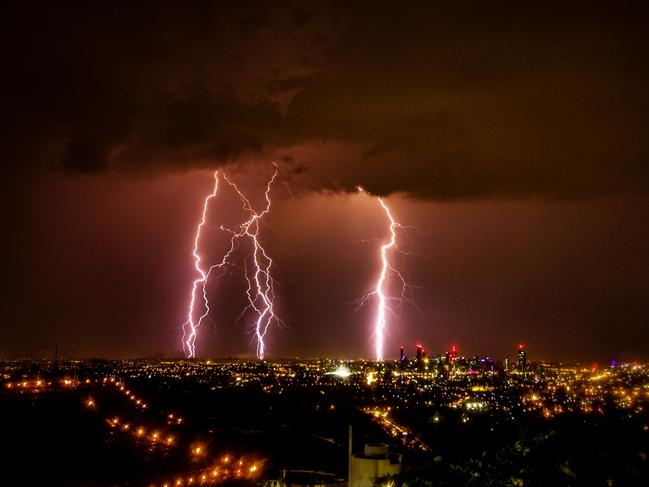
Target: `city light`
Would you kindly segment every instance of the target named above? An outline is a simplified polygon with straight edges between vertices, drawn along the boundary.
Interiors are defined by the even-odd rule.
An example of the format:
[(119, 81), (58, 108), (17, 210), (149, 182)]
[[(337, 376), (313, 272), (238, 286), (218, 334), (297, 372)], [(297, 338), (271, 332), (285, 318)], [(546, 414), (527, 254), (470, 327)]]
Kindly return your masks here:
[(332, 375), (345, 379), (349, 377), (350, 377), (351, 373), (348, 367), (345, 366), (341, 364), (335, 371), (325, 373)]
[[(621, 410), (628, 418), (638, 418), (643, 433), (649, 430), (646, 418), (649, 395), (649, 366), (641, 364), (617, 364), (613, 367), (593, 369), (590, 365), (570, 365), (541, 362), (517, 362), (509, 366), (490, 357), (463, 357), (455, 345), (449, 347), (449, 352), (425, 355), (423, 346), (419, 343), (413, 358), (387, 362), (315, 360), (269, 361), (261, 369), (256, 362), (224, 360), (208, 368), (196, 361), (150, 361), (115, 365), (115, 375), (131, 378), (127, 382), (110, 377), (68, 379), (71, 383), (65, 387), (66, 394), (77, 394), (84, 410), (103, 418), (110, 432), (132, 439), (134, 448), (146, 448), (153, 455), (174, 451), (188, 452), (187, 471), (168, 478), (152, 479), (157, 487), (165, 484), (200, 485), (259, 476), (262, 462), (254, 456), (219, 452), (219, 441), (212, 431), (197, 431), (191, 417), (185, 422), (178, 408), (168, 409), (154, 400), (150, 414), (136, 403), (143, 394), (138, 385), (142, 380), (165, 383), (169, 380), (232, 388), (248, 387), (280, 395), (286, 390), (317, 390), (314, 408), (322, 414), (330, 414), (338, 409), (340, 393), (346, 391), (356, 398), (344, 406), (354, 404), (382, 429), (386, 436), (409, 451), (430, 452), (434, 449), (409, 422), (407, 412), (412, 408), (434, 409), (427, 423), (471, 427), (477, 417), (513, 421), (528, 415), (547, 421), (567, 415), (600, 416)], [(54, 381), (54, 388), (48, 389), (48, 380), (28, 377), (12, 378), (7, 376), (2, 388), (4, 394), (56, 394), (62, 383)], [(209, 445), (203, 441), (210, 437)]]

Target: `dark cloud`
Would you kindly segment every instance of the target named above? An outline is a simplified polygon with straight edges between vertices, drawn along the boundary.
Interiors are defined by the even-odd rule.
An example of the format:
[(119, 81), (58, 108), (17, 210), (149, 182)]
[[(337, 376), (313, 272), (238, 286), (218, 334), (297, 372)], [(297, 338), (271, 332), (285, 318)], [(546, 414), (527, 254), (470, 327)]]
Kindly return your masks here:
[(379, 194), (403, 191), (420, 198), (455, 199), (539, 194), (554, 197), (578, 197), (621, 192), (646, 192), (649, 188), (648, 141), (649, 34), (645, 26), (646, 8), (633, 2), (544, 2), (535, 6), (511, 2), (434, 4), (414, 2), (396, 6), (393, 2), (318, 2), (192, 2), (187, 5), (159, 2), (113, 3), (15, 4), (5, 10), (2, 32), (2, 142), (7, 162), (17, 167), (51, 166), (82, 173), (113, 170), (169, 172), (190, 167), (208, 167), (252, 158), (291, 157), (297, 166), (312, 168), (301, 176), (304, 186), (349, 189), (359, 184)]

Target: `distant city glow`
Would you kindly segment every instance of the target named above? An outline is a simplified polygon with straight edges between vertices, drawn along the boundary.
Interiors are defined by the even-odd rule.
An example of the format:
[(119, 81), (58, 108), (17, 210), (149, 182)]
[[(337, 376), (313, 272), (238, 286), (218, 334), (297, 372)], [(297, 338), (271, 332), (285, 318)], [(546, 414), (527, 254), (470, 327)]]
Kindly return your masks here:
[[(152, 485), (212, 485), (237, 479), (252, 480), (262, 473), (264, 462), (255, 455), (218, 451), (219, 436), (191, 417), (180, 427), (181, 410), (165, 408), (156, 400), (151, 403), (154, 414), (148, 415), (132, 398), (144, 393), (138, 386), (141, 380), (160, 379), (168, 399), (167, 385), (170, 377), (182, 381), (182, 390), (187, 390), (192, 382), (230, 387), (247, 387), (280, 395), (287, 388), (306, 388), (307, 397), (314, 397), (315, 410), (328, 414), (341, 406), (335, 391), (353, 392), (355, 398), (342, 406), (364, 412), (393, 440), (409, 450), (429, 452), (433, 446), (415, 424), (409, 422), (409, 412), (421, 407), (434, 414), (428, 418), (430, 423), (469, 425), (489, 418), (514, 420), (531, 415), (550, 421), (558, 416), (581, 414), (586, 418), (622, 412), (644, 435), (649, 429), (646, 419), (646, 402), (649, 398), (649, 366), (637, 363), (617, 363), (613, 366), (594, 369), (588, 364), (559, 364), (539, 361), (516, 365), (510, 369), (505, 362), (495, 361), (491, 355), (470, 357), (458, 356), (453, 360), (443, 352), (418, 359), (372, 364), (367, 361), (334, 362), (329, 359), (313, 360), (269, 361), (262, 367), (255, 361), (222, 361), (207, 369), (203, 363), (189, 360), (167, 361), (117, 362), (114, 367), (116, 375), (129, 378), (128, 382), (93, 374), (91, 379), (75, 376), (67, 387), (61, 388), (63, 381), (51, 381), (8, 372), (0, 380), (0, 386), (6, 396), (33, 397), (60, 392), (69, 395), (77, 393), (82, 415), (95, 414), (102, 418), (110, 435), (119, 435), (136, 448), (145, 448), (152, 454), (186, 453), (186, 470), (152, 478)], [(322, 381), (323, 373), (350, 380), (343, 381)], [(146, 394), (154, 394), (155, 388), (147, 384)], [(336, 439), (320, 437), (329, 443)]]

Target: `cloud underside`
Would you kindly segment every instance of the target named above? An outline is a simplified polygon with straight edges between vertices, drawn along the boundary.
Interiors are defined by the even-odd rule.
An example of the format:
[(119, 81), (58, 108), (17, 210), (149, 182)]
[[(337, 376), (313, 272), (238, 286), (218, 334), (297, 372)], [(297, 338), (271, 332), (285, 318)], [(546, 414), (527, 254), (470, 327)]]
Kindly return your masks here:
[(305, 187), (348, 190), (359, 184), (378, 194), (401, 192), (429, 200), (538, 195), (567, 198), (626, 192), (646, 193), (649, 188), (649, 95), (648, 35), (642, 21), (646, 14), (634, 8), (560, 3), (522, 9), (515, 4), (446, 6), (420, 5), (321, 3), (316, 7), (297, 2), (279, 7), (272, 2), (233, 2), (167, 6), (139, 1), (137, 5), (18, 8), (5, 17), (2, 105), (4, 109), (2, 139), (6, 162), (16, 167), (60, 168), (75, 174), (107, 171), (166, 172), (274, 157), (282, 158)]

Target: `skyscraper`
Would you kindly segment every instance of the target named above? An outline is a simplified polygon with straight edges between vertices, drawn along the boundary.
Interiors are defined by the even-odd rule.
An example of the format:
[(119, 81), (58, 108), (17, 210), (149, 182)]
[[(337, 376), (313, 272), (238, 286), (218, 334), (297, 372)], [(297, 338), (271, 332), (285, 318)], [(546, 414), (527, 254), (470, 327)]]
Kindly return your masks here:
[(526, 369), (527, 364), (526, 357), (526, 352), (524, 349), (524, 345), (520, 344), (518, 348), (518, 367), (520, 371), (525, 371)]

